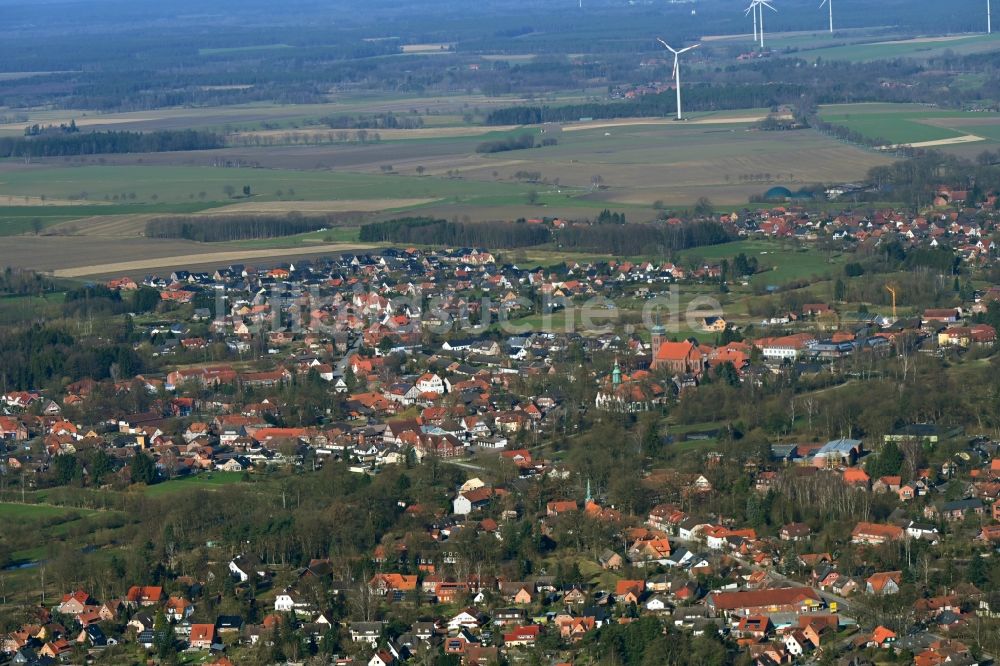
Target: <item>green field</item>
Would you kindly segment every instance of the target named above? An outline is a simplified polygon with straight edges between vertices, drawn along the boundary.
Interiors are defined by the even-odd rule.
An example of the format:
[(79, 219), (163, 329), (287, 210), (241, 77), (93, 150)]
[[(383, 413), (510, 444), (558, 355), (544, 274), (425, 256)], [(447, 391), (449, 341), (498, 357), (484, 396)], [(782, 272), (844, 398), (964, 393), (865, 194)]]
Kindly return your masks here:
[(145, 487), (143, 492), (149, 497), (162, 497), (181, 492), (199, 489), (211, 490), (230, 485), (240, 483), (243, 479), (243, 473), (235, 472), (217, 472), (204, 473), (171, 480)]
[(56, 224), (93, 216), (151, 214), (189, 214), (203, 211), (226, 203), (226, 202), (170, 203), (152, 203), (120, 204), (91, 204), (87, 203), (58, 205), (17, 206), (17, 205), (0, 206), (0, 236), (33, 233), (38, 225), (43, 229)]
[(730, 260), (740, 253), (757, 258), (760, 267), (766, 269), (750, 278), (753, 283), (762, 282), (767, 285), (779, 285), (792, 281), (828, 277), (837, 272), (844, 261), (844, 257), (839, 254), (831, 255), (829, 261), (824, 253), (813, 246), (797, 248), (790, 243), (782, 243), (778, 241), (761, 239), (757, 240), (746, 240), (718, 245), (695, 248), (679, 253), (680, 257), (689, 261), (696, 257), (712, 263), (717, 263), (725, 258)]
[[(961, 132), (920, 123), (921, 120), (961, 115), (924, 109), (912, 110), (894, 109), (880, 110), (883, 105), (871, 105), (879, 108), (868, 110), (860, 108), (856, 111), (848, 111), (841, 109), (822, 110), (821, 115), (822, 119), (828, 122), (848, 127), (870, 138), (881, 138), (890, 143), (911, 143), (940, 140), (961, 136)], [(907, 108), (912, 105), (899, 105)]]
[(81, 517), (93, 515), (97, 513), (96, 511), (48, 505), (13, 503), (9, 502), (0, 502), (0, 519), (7, 521), (38, 521), (47, 519), (60, 518), (75, 514)]
[[(297, 200), (319, 201), (416, 198), (467, 200), (485, 199), (490, 202), (521, 201), (528, 192), (536, 188), (517, 183), (323, 171), (308, 172), (287, 170), (157, 166), (126, 167), (120, 166), (84, 166), (11, 172), (4, 175), (0, 187), (0, 196), (26, 196), (65, 200), (86, 197), (86, 201), (101, 202), (124, 196), (129, 201), (172, 204), (189, 203), (192, 208), (245, 202), (246, 198), (230, 198), (225, 191), (226, 186), (234, 187), (237, 195), (248, 185), (255, 201)], [(85, 211), (91, 215), (118, 214), (95, 205)], [(159, 208), (135, 210), (131, 212), (166, 212)]]
[(804, 46), (798, 55), (809, 60), (840, 60), (858, 62), (898, 58), (930, 59), (941, 55), (946, 51), (961, 54), (985, 53), (1000, 50), (1000, 38), (997, 34), (991, 35), (980, 34), (942, 38), (924, 38), (901, 40), (889, 40), (863, 43), (847, 44), (810, 49)]
[(261, 51), (289, 49), (294, 47), (287, 44), (270, 44), (268, 45), (256, 45), (236, 47), (206, 48), (200, 48), (198, 51), (199, 55), (206, 56), (228, 54), (234, 54), (249, 53)]

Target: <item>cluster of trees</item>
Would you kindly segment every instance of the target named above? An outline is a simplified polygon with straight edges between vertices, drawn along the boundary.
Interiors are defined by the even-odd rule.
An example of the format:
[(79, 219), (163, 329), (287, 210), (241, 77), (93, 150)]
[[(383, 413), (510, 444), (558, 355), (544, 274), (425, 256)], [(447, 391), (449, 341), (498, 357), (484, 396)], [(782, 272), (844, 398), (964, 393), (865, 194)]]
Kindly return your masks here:
[(695, 221), (670, 226), (640, 223), (612, 224), (590, 226), (574, 225), (558, 231), (554, 239), (561, 248), (576, 251), (610, 253), (621, 256), (649, 255), (654, 253), (665, 256), (677, 251), (699, 246), (714, 245), (731, 241), (732, 237), (723, 225), (710, 221)]
[(282, 237), (326, 229), (337, 224), (337, 217), (332, 215), (304, 216), (296, 214), (278, 215), (237, 215), (202, 217), (164, 217), (151, 219), (146, 223), (145, 236), (153, 238), (163, 238), (182, 239), (204, 242), (217, 242)]
[(535, 145), (535, 136), (529, 133), (525, 133), (520, 135), (496, 140), (483, 142), (477, 145), (476, 152), (481, 153), (494, 153), (533, 148)]
[(53, 326), (34, 325), (30, 327), (8, 328), (0, 338), (0, 383), (10, 390), (25, 390), (43, 388), (66, 377), (103, 379), (111, 377), (113, 372), (121, 376), (132, 376), (143, 371), (146, 366), (144, 359), (128, 344), (107, 341), (78, 339), (61, 329)]
[(593, 225), (576, 224), (555, 232), (545, 225), (529, 225), (522, 222), (466, 223), (427, 218), (409, 218), (366, 224), (361, 227), (360, 238), (361, 242), (379, 242), (437, 244), (456, 246), (482, 246), (494, 248), (511, 248), (541, 245), (552, 242), (562, 248), (576, 251), (609, 253), (619, 255), (645, 255), (654, 252), (666, 255), (676, 251), (698, 246), (719, 244), (732, 240), (730, 233), (718, 222), (700, 221), (668, 226), (642, 223), (626, 223), (623, 214), (604, 211), (598, 219), (604, 223)]
[(600, 225), (607, 224), (615, 224), (620, 225), (626, 223), (626, 218), (624, 213), (616, 212), (612, 212), (608, 209), (603, 209), (596, 219), (596, 224)]
[(423, 118), (417, 115), (405, 116), (400, 116), (391, 112), (374, 114), (353, 116), (345, 114), (326, 116), (319, 118), (319, 123), (333, 129), (416, 129), (424, 126)]
[(65, 291), (63, 306), (63, 315), (69, 318), (81, 318), (101, 314), (145, 313), (154, 311), (161, 302), (159, 292), (147, 286), (141, 286), (136, 290), (123, 292), (118, 290), (113, 290), (102, 284), (88, 284)]
[(0, 295), (37, 295), (54, 290), (55, 284), (51, 279), (35, 271), (24, 269), (6, 267), (0, 275)]
[(43, 134), (36, 136), (0, 138), (0, 157), (55, 157), (102, 154), (163, 152), (213, 149), (225, 146), (224, 137), (212, 132), (193, 130), (161, 130), (149, 133), (121, 131), (78, 133)]
[(1000, 189), (1000, 164), (993, 153), (984, 152), (974, 161), (936, 151), (922, 151), (908, 159), (897, 161), (890, 165), (875, 167), (869, 170), (868, 178), (880, 192), (892, 192), (893, 198), (918, 208), (930, 205), (941, 184), (968, 186), (967, 205), (982, 202), (988, 194)]
[(51, 125), (44, 126), (36, 123), (26, 128), (24, 132), (24, 136), (33, 136), (63, 134), (70, 134), (79, 132), (79, 129), (75, 122), (75, 119), (72, 119), (69, 124)]
[(548, 227), (541, 225), (531, 225), (513, 222), (472, 223), (456, 222), (430, 218), (406, 218), (363, 225), (360, 230), (360, 242), (416, 243), (455, 246), (482, 246), (494, 248), (512, 248), (540, 245), (551, 241), (551, 234)]

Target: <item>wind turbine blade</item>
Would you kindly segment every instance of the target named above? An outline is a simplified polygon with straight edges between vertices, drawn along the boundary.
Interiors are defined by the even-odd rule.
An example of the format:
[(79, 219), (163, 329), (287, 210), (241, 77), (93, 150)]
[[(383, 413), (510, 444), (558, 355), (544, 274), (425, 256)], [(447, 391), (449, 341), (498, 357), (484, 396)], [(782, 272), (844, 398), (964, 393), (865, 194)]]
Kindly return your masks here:
[(678, 54), (684, 53), (696, 48), (697, 48), (701, 45), (699, 44), (695, 44), (695, 45), (684, 48), (678, 51)]
[(675, 52), (674, 64), (673, 65), (672, 77), (676, 78), (678, 72), (678, 68), (679, 64), (678, 61), (678, 54)]
[(759, 4), (770, 9), (775, 12), (777, 12), (777, 10), (770, 4), (764, 0), (760, 0)]
[(674, 49), (663, 40), (657, 37), (657, 41), (670, 51), (675, 54), (678, 52)]
[(825, 6), (827, 2), (827, 0), (823, 0), (819, 6), (821, 8)]

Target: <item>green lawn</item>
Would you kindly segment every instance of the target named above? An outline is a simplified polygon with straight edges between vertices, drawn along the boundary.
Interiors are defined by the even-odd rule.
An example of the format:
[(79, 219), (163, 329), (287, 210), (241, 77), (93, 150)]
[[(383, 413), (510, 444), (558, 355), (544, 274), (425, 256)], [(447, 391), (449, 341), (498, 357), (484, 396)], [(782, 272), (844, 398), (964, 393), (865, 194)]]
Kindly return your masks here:
[(682, 258), (690, 259), (694, 257), (717, 264), (724, 258), (731, 261), (739, 252), (756, 258), (760, 267), (767, 269), (758, 273), (750, 278), (753, 283), (762, 282), (768, 285), (779, 285), (796, 280), (810, 279), (814, 277), (827, 277), (838, 271), (844, 260), (842, 255), (835, 253), (831, 255), (829, 263), (825, 253), (809, 244), (797, 249), (793, 245), (765, 239), (740, 241), (718, 245), (693, 248), (679, 253)]
[(77, 514), (82, 517), (93, 515), (99, 512), (93, 510), (61, 507), (57, 506), (0, 502), (0, 520), (31, 521), (63, 517), (73, 514)]
[(216, 471), (189, 476), (160, 483), (144, 488), (143, 492), (150, 497), (160, 497), (184, 491), (198, 488), (211, 490), (224, 486), (240, 483), (243, 478), (243, 473), (237, 472), (220, 472)]

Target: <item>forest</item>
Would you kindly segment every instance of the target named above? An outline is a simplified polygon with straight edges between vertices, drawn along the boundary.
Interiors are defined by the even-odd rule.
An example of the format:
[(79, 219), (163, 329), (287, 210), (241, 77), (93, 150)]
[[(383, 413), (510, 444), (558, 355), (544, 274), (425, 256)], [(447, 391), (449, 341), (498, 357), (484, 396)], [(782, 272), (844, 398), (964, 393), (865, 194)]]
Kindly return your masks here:
[(453, 246), (481, 246), (495, 248), (512, 248), (542, 245), (550, 241), (551, 237), (548, 227), (514, 222), (472, 223), (454, 222), (430, 218), (405, 218), (362, 225), (360, 232), (360, 242), (387, 242), (404, 244), (413, 243)]
[(95, 342), (81, 345), (80, 341), (60, 327), (35, 325), (18, 329), (6, 329), (0, 339), (0, 383), (9, 390), (31, 390), (57, 383), (67, 377), (87, 377), (102, 379), (117, 376), (132, 376), (142, 371), (146, 366), (141, 356), (134, 351), (131, 344), (113, 341)]
[(162, 130), (146, 133), (125, 131), (85, 132), (66, 133), (19, 137), (0, 137), (0, 158), (13, 157), (20, 158), (77, 156), (82, 155), (164, 152), (213, 149), (223, 147), (225, 142), (223, 137), (213, 132), (190, 130)]
[(328, 215), (313, 215), (305, 216), (295, 213), (279, 215), (239, 215), (188, 217), (157, 217), (146, 222), (145, 235), (151, 238), (161, 238), (182, 239), (203, 242), (213, 242), (273, 238), (323, 230), (334, 226), (337, 220), (336, 216)]
[(624, 217), (604, 211), (603, 215), (610, 223), (592, 225), (576, 224), (554, 232), (544, 225), (529, 225), (524, 222), (461, 223), (427, 218), (406, 218), (362, 225), (360, 237), (361, 242), (419, 243), (443, 244), (449, 246), (481, 246), (503, 249), (543, 245), (551, 242), (564, 249), (583, 252), (600, 252), (623, 256), (657, 253), (665, 254), (689, 248), (728, 242), (733, 236), (718, 222), (699, 221), (667, 226), (658, 224), (626, 223)]
[(985, 150), (973, 161), (931, 150), (925, 150), (910, 158), (897, 161), (890, 165), (872, 168), (867, 177), (881, 193), (891, 193), (894, 198), (916, 208), (930, 204), (933, 200), (937, 189), (943, 183), (970, 183), (966, 202), (969, 206), (984, 201), (986, 194), (1000, 187), (1000, 161), (997, 154)]

